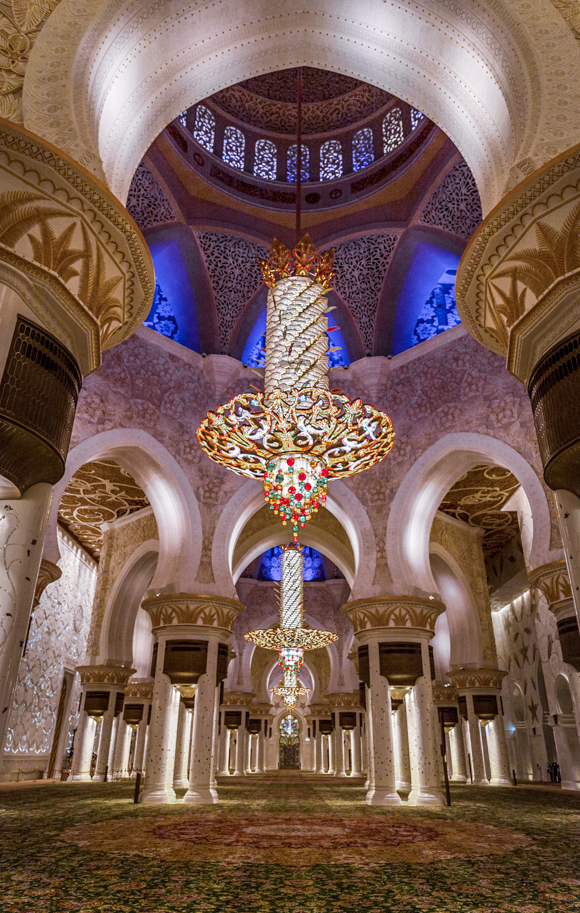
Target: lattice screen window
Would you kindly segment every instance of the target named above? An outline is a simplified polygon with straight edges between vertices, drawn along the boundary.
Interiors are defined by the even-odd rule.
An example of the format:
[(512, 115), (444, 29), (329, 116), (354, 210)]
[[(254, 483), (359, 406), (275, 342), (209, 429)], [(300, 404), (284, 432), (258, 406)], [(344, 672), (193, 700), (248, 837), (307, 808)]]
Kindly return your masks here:
[(261, 139), (256, 141), (255, 147), (254, 164), (254, 174), (258, 177), (268, 180), (276, 180), (277, 172), (277, 147), (272, 141)]
[(320, 149), (320, 180), (328, 180), (341, 177), (343, 173), (343, 167), (342, 144), (337, 140), (331, 140), (324, 143)]
[(232, 167), (240, 170), (244, 170), (245, 137), (241, 130), (232, 126), (225, 127), (224, 136), (222, 158), (224, 162)]
[(422, 112), (414, 108), (410, 108), (411, 127), (413, 131), (425, 117), (425, 116)]
[(402, 114), (400, 107), (396, 107), (387, 113), (383, 121), (382, 127), (383, 139), (383, 151), (386, 154), (392, 151), (404, 141), (404, 134)]
[[(297, 154), (298, 146), (295, 144), (288, 148), (287, 159), (287, 180), (290, 182), (297, 182)], [(307, 146), (302, 143), (301, 164), (301, 181), (308, 181), (309, 177), (309, 150)]]
[(374, 160), (373, 136), (371, 128), (363, 128), (354, 135), (352, 141), (352, 153), (353, 169), (355, 172), (364, 168), (371, 164)]
[(215, 118), (212, 112), (208, 108), (203, 105), (198, 105), (195, 116), (195, 122), (193, 135), (197, 142), (209, 152), (214, 152), (215, 136)]

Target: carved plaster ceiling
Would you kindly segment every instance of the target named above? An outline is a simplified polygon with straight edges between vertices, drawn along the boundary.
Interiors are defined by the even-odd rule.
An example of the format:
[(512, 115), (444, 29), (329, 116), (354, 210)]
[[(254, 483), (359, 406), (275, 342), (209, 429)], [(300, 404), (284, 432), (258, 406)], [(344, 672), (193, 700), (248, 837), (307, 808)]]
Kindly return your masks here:
[[(310, 134), (343, 128), (359, 122), (384, 107), (393, 97), (390, 93), (364, 82), (326, 70), (303, 67), (303, 134)], [(210, 101), (226, 114), (261, 130), (294, 136), (297, 128), (297, 85), (298, 69), (293, 68), (266, 74), (229, 87), (211, 96)]]
[(439, 510), (474, 527), (485, 530), (482, 540), (483, 551), (486, 558), (492, 557), (510, 540), (519, 532), (517, 514), (511, 511), (507, 512), (502, 509), (511, 496), (519, 488), (519, 482), (513, 474), (503, 467), (484, 465), (480, 465), (473, 468), (455, 483), (441, 503)]
[(92, 556), (98, 559), (102, 547), (103, 535), (101, 524), (125, 517), (148, 506), (149, 502), (147, 496), (130, 474), (112, 460), (102, 460), (86, 463), (75, 473), (64, 492), (58, 514), (60, 524), (77, 539)]

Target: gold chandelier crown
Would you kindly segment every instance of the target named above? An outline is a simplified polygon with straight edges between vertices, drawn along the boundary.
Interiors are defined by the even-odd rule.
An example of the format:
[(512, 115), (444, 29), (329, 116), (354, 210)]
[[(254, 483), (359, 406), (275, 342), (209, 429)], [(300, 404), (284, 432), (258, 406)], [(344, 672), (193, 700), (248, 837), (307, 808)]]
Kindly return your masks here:
[(330, 289), (332, 279), (335, 275), (333, 268), (335, 248), (333, 248), (318, 254), (316, 249), (307, 233), (292, 251), (276, 239), (274, 239), (268, 260), (257, 260), (265, 283), (270, 288), (274, 288), (279, 281), (293, 276), (310, 277), (325, 290)]

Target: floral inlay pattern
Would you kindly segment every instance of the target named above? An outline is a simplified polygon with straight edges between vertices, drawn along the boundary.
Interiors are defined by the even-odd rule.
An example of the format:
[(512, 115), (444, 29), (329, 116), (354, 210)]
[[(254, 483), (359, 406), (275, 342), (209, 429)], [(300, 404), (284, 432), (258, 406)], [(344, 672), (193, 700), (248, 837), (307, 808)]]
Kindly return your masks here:
[(517, 534), (519, 530), (516, 512), (503, 510), (504, 506), (514, 492), (519, 488), (520, 484), (514, 475), (503, 467), (482, 465), (475, 467), (459, 479), (446, 495), (439, 508), (443, 512), (467, 523), (471, 526), (485, 529), (482, 544), (485, 556), (490, 557), (501, 549), (503, 545)]
[(128, 472), (112, 460), (102, 460), (88, 463), (81, 467), (72, 478), (63, 495), (59, 509), (59, 522), (76, 537), (93, 557), (98, 558), (104, 539), (100, 524), (124, 517), (149, 505), (148, 497)]

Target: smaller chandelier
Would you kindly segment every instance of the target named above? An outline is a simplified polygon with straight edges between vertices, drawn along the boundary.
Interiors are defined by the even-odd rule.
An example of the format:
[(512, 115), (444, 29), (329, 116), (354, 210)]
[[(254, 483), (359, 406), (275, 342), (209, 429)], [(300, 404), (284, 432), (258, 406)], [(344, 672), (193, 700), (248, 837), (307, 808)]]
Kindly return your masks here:
[(199, 443), (210, 458), (239, 474), (263, 481), (265, 497), (270, 509), (292, 528), (294, 542), (298, 541), (298, 530), (325, 504), (328, 481), (349, 476), (367, 469), (382, 460), (392, 448), (394, 433), (391, 421), (386, 414), (329, 388), (327, 294), (333, 275), (333, 249), (319, 254), (306, 234), (292, 252), (275, 240), (268, 260), (259, 262), (263, 277), (268, 288), (266, 339), (264, 367), (264, 392), (240, 394), (207, 415), (197, 430)]
[(339, 638), (333, 632), (303, 628), (303, 559), (301, 547), (293, 544), (283, 546), (280, 594), (279, 627), (267, 630), (261, 629), (246, 634), (245, 639), (264, 649), (279, 650), (279, 663), (284, 673), (284, 683), (270, 690), (281, 697), (288, 710), (294, 709), (299, 696), (309, 692), (298, 683), (298, 675), (304, 663), (304, 651), (325, 647)]

